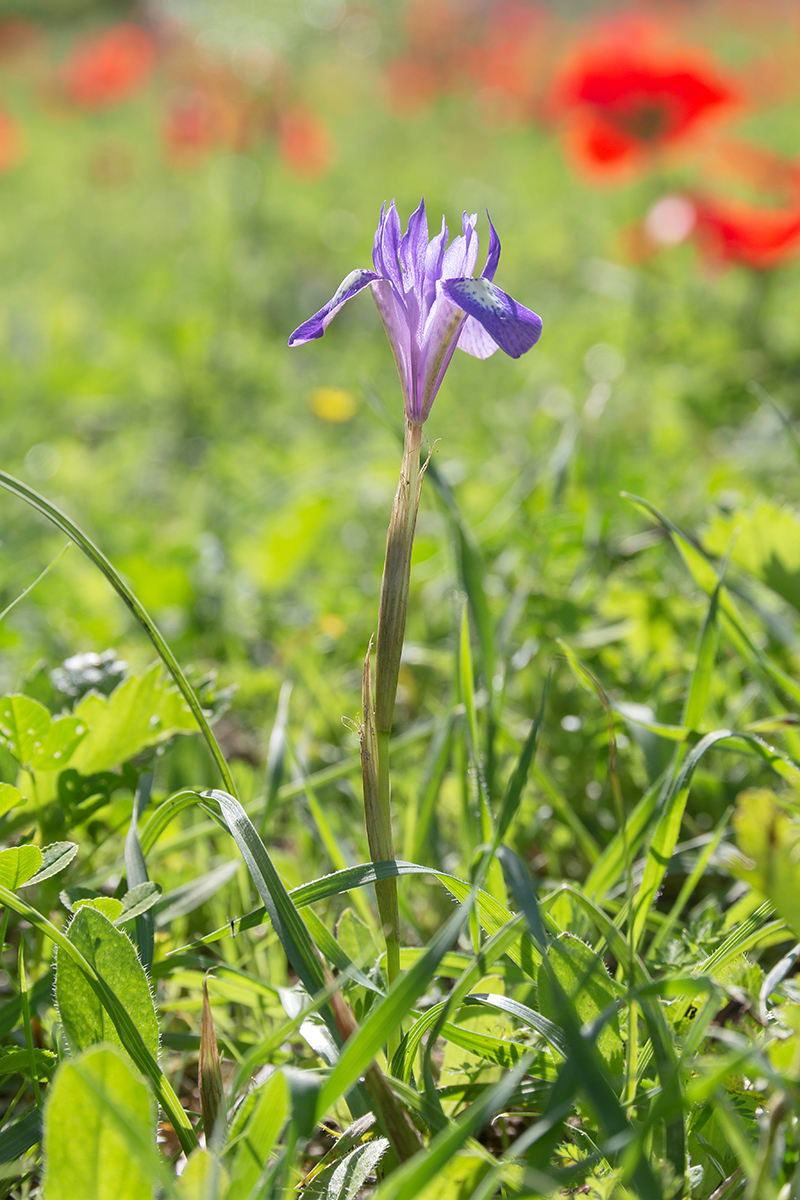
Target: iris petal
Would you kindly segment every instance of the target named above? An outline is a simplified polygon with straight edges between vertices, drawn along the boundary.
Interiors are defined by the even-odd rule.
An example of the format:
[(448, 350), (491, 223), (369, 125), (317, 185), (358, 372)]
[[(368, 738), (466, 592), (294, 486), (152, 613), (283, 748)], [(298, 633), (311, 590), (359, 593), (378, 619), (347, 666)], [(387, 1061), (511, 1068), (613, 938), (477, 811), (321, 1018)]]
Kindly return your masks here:
[(449, 299), (474, 318), (510, 357), (519, 358), (537, 342), (542, 331), (542, 321), (538, 315), (517, 302), (486, 279), (462, 278), (442, 281), (442, 289)]
[(322, 336), (335, 315), (346, 302), (373, 281), (379, 278), (375, 272), (368, 269), (355, 269), (340, 284), (331, 300), (293, 332), (288, 341), (289, 347), (305, 344)]
[(490, 230), (490, 237), (485, 267), (481, 275), (482, 278), (493, 281), (499, 261), (501, 246), (499, 238), (487, 210), (487, 218), (489, 222)]
[(418, 207), (409, 219), (406, 233), (403, 235), (400, 245), (400, 259), (404, 272), (403, 282), (405, 291), (420, 289), (423, 282), (426, 252), (429, 243), (427, 217), (423, 198)]
[(474, 317), (468, 316), (463, 326), (457, 342), (458, 348), (479, 359), (487, 359), (500, 348), (497, 343)]

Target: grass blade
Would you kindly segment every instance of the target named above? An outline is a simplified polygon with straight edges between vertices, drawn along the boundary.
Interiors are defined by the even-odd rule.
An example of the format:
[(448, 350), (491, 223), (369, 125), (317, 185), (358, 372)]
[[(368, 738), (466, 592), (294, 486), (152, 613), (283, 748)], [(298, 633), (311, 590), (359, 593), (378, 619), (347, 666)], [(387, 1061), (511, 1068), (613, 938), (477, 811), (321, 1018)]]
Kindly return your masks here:
[(0, 486), (25, 501), (65, 533), (102, 572), (147, 634), (178, 687), (195, 718), (227, 789), (235, 795), (235, 785), (226, 761), (198, 699), (171, 650), (142, 604), (101, 551), (85, 533), (58, 508), (34, 490), (5, 472), (0, 471)]

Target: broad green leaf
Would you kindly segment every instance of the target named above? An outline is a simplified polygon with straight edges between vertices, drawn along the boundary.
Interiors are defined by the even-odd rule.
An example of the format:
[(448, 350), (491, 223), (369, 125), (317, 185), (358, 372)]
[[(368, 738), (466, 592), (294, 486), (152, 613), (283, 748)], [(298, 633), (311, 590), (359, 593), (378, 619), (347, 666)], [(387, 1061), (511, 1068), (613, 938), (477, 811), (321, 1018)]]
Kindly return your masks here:
[[(156, 1059), (158, 1052), (158, 1026), (153, 1002), (147, 977), (129, 937), (99, 911), (85, 905), (76, 914), (69, 927), (68, 938), (96, 970), (124, 1007), (137, 1029), (148, 1051)], [(56, 956), (56, 1002), (67, 1039), (74, 1053), (102, 1042), (123, 1046), (112, 1019), (77, 964), (59, 947)]]
[(49, 771), (58, 770), (63, 767), (70, 761), (75, 750), (88, 733), (87, 723), (80, 717), (66, 716), (52, 720), (39, 745), (34, 749), (30, 761), (32, 766), (37, 770)]
[[(578, 938), (565, 933), (549, 946), (547, 957), (553, 976), (574, 1007), (577, 1016), (584, 1026), (593, 1022), (620, 998), (620, 990), (611, 979), (603, 962), (593, 950)], [(623, 1061), (623, 1048), (618, 1015), (615, 1011), (603, 1025), (596, 1038), (597, 1048), (613, 1075), (621, 1074)], [(538, 978), (538, 1000), (540, 1012), (557, 1023), (563, 1002), (553, 995), (552, 978), (544, 963), (540, 966)]]
[(180, 694), (163, 679), (159, 663), (140, 676), (130, 676), (107, 697), (90, 692), (75, 706), (74, 715), (87, 725), (89, 732), (72, 755), (70, 766), (85, 775), (110, 769), (128, 761), (147, 747), (155, 745), (177, 733), (195, 732), (195, 720)]
[(156, 1112), (146, 1085), (132, 1072), (127, 1060), (111, 1047), (98, 1047), (62, 1063), (48, 1092), (44, 1115), (44, 1143), (45, 1165), (43, 1200), (151, 1200), (160, 1171), (155, 1144)]
[(43, 862), (42, 852), (37, 846), (31, 845), (15, 846), (0, 851), (0, 885), (15, 890), (33, 878), (39, 870)]
[(749, 861), (733, 867), (735, 872), (750, 883), (753, 888), (769, 899), (796, 935), (800, 937), (800, 825), (792, 822), (786, 812), (778, 805), (774, 793), (766, 789), (744, 791), (739, 797), (733, 823), (739, 848)]
[(78, 852), (78, 844), (64, 841), (54, 843), (42, 848), (42, 859), (41, 864), (34, 875), (27, 881), (26, 886), (37, 884), (59, 873), (66, 868)]
[[(450, 1027), (445, 1023), (438, 1031), (446, 1040), (438, 1076), (438, 1085), (449, 1089), (456, 1085), (480, 1082), (484, 1084), (494, 1082), (501, 1076), (490, 1047), (512, 1039), (515, 1031), (512, 1022), (502, 1010), (473, 1007), (463, 1007), (459, 1012), (457, 1030), (454, 1037), (444, 1031)], [(443, 1106), (445, 1113), (450, 1114), (457, 1110), (458, 1105), (447, 1101)], [(497, 980), (494, 986), (503, 987)], [(486, 1050), (483, 1041), (486, 1037)]]
[[(30, 1076), (31, 1057), (27, 1049), (16, 1049), (8, 1047), (0, 1050), (0, 1076), (14, 1075)], [(48, 1079), (56, 1067), (56, 1055), (51, 1051), (35, 1048), (33, 1053), (33, 1057), (38, 1079)]]
[(40, 750), (49, 730), (51, 721), (50, 713), (41, 703), (21, 694), (14, 694), (0, 698), (0, 738), (6, 745), (11, 754), (22, 764), (26, 765), (31, 763), (35, 754)]
[(161, 897), (161, 886), (152, 881), (147, 881), (131, 888), (122, 898), (120, 912), (115, 920), (115, 924), (122, 924), (137, 917), (151, 909)]
[(248, 1200), (279, 1136), (289, 1112), (289, 1094), (283, 1074), (277, 1070), (263, 1086), (248, 1095), (232, 1122), (225, 1160), (230, 1172), (230, 1184), (227, 1200)]
[(0, 785), (0, 818), (13, 808), (19, 805), (26, 803), (26, 801), (17, 788), (3, 781)]
[(122, 901), (114, 897), (102, 896), (82, 898), (75, 902), (73, 909), (76, 913), (84, 908), (91, 908), (107, 917), (109, 921), (115, 922), (120, 915), (123, 908)]
[[(112, 1015), (114, 1025), (140, 1071), (150, 1079), (161, 1106), (173, 1127), (185, 1153), (189, 1154), (198, 1144), (193, 1128), (169, 1081), (159, 1067), (156, 1056), (149, 1049), (132, 1013), (95, 966), (68, 935), (9, 889), (0, 884), (0, 903), (21, 916), (34, 928), (48, 938), (58, 949), (58, 954), (69, 960), (77, 968), (105, 1011)], [(43, 996), (49, 989), (49, 973), (35, 983), (29, 994)], [(102, 915), (89, 911), (75, 918), (93, 917), (102, 924), (108, 924)], [(16, 1004), (3, 1006), (3, 1011), (20, 1012)]]

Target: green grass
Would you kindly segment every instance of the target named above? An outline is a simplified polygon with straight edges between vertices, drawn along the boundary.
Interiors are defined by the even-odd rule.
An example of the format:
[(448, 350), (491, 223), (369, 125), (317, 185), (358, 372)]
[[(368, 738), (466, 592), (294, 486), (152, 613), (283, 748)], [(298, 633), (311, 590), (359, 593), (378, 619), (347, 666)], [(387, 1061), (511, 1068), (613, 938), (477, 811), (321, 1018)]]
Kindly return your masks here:
[[(795, 432), (800, 268), (710, 273), (690, 245), (632, 262), (624, 234), (663, 190), (691, 182), (690, 169), (596, 190), (571, 176), (555, 133), (531, 124), (492, 128), (471, 99), (447, 97), (417, 116), (394, 116), (382, 102), (376, 62), (354, 68), (330, 37), (295, 30), (294, 79), (310, 101), (329, 94), (336, 163), (320, 180), (292, 176), (269, 134), (244, 152), (259, 187), (240, 201), (241, 159), (218, 151), (192, 170), (169, 166), (158, 142), (164, 79), (127, 104), (99, 114), (56, 116), (24, 73), (9, 79), (9, 103), (28, 129), (28, 157), (0, 180), (0, 484), (0, 691), (25, 698), (0, 706), (0, 1112), (0, 1194), (18, 1198), (171, 1196), (212, 1200), (373, 1195), (377, 1200), (539, 1198), (581, 1188), (594, 1200), (789, 1199), (798, 1189), (797, 786), (799, 777), (800, 515)], [(321, 343), (289, 352), (285, 339), (353, 267), (367, 265), (380, 203), (394, 195), (405, 218), (424, 192), (430, 214), (490, 209), (504, 244), (497, 282), (544, 317), (542, 343), (522, 360), (455, 357), (425, 430), (434, 452), (423, 485), (391, 756), (396, 863), (371, 864), (364, 826), (358, 732), (362, 662), (376, 622), (385, 533), (401, 455), (402, 406), (390, 354), (368, 295), (344, 310)], [(71, 696), (56, 669), (73, 654), (111, 650), (128, 665), (103, 685), (112, 698)], [(389, 987), (373, 883), (398, 878), (402, 973)], [(348, 391), (354, 414), (338, 425), (314, 415), (317, 389)], [(92, 164), (109, 144), (129, 157), (129, 178), (102, 185)], [(207, 1041), (197, 1079), (205, 980), (221, 1062)], [(228, 1120), (204, 1130), (202, 1101), (222, 1086)], [(166, 1125), (155, 1153), (156, 1104)]]

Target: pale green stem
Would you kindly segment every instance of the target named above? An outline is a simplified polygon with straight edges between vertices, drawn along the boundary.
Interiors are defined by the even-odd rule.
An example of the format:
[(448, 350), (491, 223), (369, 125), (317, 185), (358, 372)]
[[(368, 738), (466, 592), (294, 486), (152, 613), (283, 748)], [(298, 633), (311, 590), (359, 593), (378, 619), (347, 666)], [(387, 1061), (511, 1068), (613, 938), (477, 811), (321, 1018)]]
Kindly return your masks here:
[[(368, 839), (373, 860), (395, 859), (391, 819), (391, 792), (389, 762), (389, 746), (405, 630), (413, 543), (422, 479), (420, 456), (422, 437), (422, 425), (406, 422), (403, 458), (387, 536), (386, 553), (382, 578), (376, 646), (375, 702), (373, 710), (369, 674), (369, 655), (365, 669), (363, 700), (365, 730), (362, 745), (362, 757)], [(396, 878), (390, 878), (375, 884), (386, 944), (387, 977), (390, 984), (398, 977), (400, 970), (399, 927)]]

